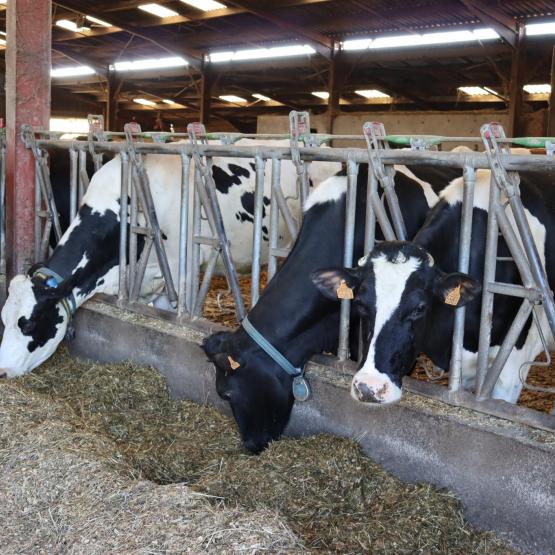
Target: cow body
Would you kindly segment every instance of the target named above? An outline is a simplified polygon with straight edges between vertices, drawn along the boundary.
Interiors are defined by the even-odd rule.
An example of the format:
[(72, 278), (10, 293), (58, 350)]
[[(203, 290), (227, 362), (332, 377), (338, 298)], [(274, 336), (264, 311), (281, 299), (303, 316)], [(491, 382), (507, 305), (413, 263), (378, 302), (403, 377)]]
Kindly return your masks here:
[[(481, 303), (480, 288), (483, 278), (490, 175), (489, 170), (478, 170), (476, 178), (469, 274), (457, 273), (463, 185), (461, 178), (455, 180), (440, 194), (440, 199), (411, 243), (383, 243), (378, 245), (361, 268), (333, 271), (317, 276), (315, 282), (322, 292), (329, 297), (338, 280), (346, 279), (355, 291), (355, 302), (363, 307), (370, 331), (365, 347), (365, 358), (351, 385), (353, 397), (362, 402), (385, 403), (397, 401), (401, 396), (401, 379), (411, 371), (417, 354), (423, 351), (440, 368), (449, 368), (454, 319), (453, 308), (466, 305), (463, 363), (463, 386), (469, 389), (474, 386), (476, 370)], [(551, 289), (555, 284), (554, 232), (555, 228), (555, 195), (550, 178), (539, 172), (520, 172), (520, 191), (526, 214), (541, 259), (545, 265)], [(538, 331), (529, 318), (493, 390), (493, 397), (513, 403), (518, 399), (522, 386), (519, 374), (543, 349)], [(497, 353), (522, 301), (513, 297), (497, 296), (494, 305), (491, 339), (490, 361)], [(509, 260), (497, 262), (496, 282), (521, 283), (515, 263)], [(504, 239), (499, 237), (498, 257), (510, 256)], [(545, 337), (553, 342), (545, 317), (541, 312), (540, 321)]]
[[(338, 338), (339, 311), (336, 303), (323, 298), (313, 286), (310, 279), (311, 273), (319, 268), (340, 263), (344, 254), (345, 198), (348, 179), (344, 176), (336, 176), (328, 180), (312, 193), (306, 204), (302, 228), (292, 251), (279, 271), (269, 283), (258, 302), (249, 314), (249, 320), (266, 339), (296, 367), (302, 367), (313, 354), (325, 351), (334, 351)], [(203, 345), (205, 351), (216, 367), (216, 389), (221, 397), (229, 401), (246, 446), (252, 452), (258, 452), (266, 447), (268, 442), (278, 438), (287, 423), (293, 402), (290, 377), (239, 328), (236, 332), (220, 332), (208, 338)], [(423, 223), (429, 208), (437, 200), (428, 183), (424, 185), (398, 170), (395, 177), (396, 189), (408, 234), (412, 236)], [(363, 254), (364, 240), (364, 218), (366, 207), (367, 165), (361, 165), (358, 177), (354, 250), (355, 259)], [(229, 357), (240, 365), (235, 369), (231, 368)]]

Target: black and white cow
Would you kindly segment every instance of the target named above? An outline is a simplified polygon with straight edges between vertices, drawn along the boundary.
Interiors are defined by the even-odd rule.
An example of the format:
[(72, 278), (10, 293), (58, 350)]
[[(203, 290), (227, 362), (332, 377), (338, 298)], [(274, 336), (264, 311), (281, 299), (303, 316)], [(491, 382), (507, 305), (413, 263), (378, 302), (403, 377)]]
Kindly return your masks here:
[[(12, 377), (31, 371), (53, 354), (66, 332), (70, 316), (68, 299), (78, 307), (95, 293), (116, 294), (118, 286), (119, 226), (121, 160), (117, 157), (107, 163), (93, 176), (79, 212), (64, 234), (46, 264), (49, 271), (57, 276), (48, 278), (42, 271), (34, 275), (18, 275), (11, 281), (6, 302), (2, 310), (2, 319), (5, 329), (0, 348), (0, 376)], [(249, 160), (218, 157), (213, 159), (213, 171), (224, 221), (234, 259), (239, 267), (250, 264), (252, 253), (252, 202), (255, 174)], [(145, 164), (159, 221), (165, 237), (165, 245), (173, 276), (177, 276), (179, 236), (179, 218), (181, 175), (180, 156), (145, 155)], [(154, 300), (163, 293), (164, 283), (153, 251), (148, 263), (141, 295), (147, 301)], [(296, 172), (291, 162), (282, 162), (282, 187), (285, 195), (292, 197), (296, 192)], [(333, 175), (341, 166), (336, 163), (312, 163), (311, 176), (316, 184), (325, 176)], [(268, 171), (265, 182), (265, 189), (269, 194), (271, 181)], [(249, 146), (257, 146), (263, 143), (251, 141)], [(205, 262), (208, 253), (201, 251)], [(209, 224), (203, 221), (204, 230)]]
[[(323, 269), (313, 275), (314, 283), (327, 298), (335, 298), (335, 289), (343, 279), (355, 292), (354, 303), (370, 324), (364, 360), (352, 383), (352, 396), (358, 401), (387, 404), (401, 399), (401, 381), (412, 369), (417, 355), (422, 352), (428, 355), (437, 367), (448, 369), (450, 360), (453, 329), (453, 308), (468, 304), (466, 310), (463, 365), (463, 387), (472, 389), (475, 379), (479, 333), (481, 288), (483, 273), (490, 176), (488, 170), (478, 170), (477, 175), (469, 275), (457, 273), (457, 266), (463, 185), (462, 179), (457, 179), (447, 187), (412, 242), (385, 242), (378, 245), (360, 267), (352, 269)], [(555, 285), (555, 195), (552, 177), (540, 172), (521, 172), (520, 192), (532, 233), (552, 289)], [(539, 333), (530, 319), (520, 336), (493, 390), (493, 397), (516, 403), (522, 388), (519, 372), (543, 350)], [(497, 296), (494, 305), (490, 357), (495, 356), (522, 301), (513, 297)], [(505, 283), (520, 283), (518, 271), (513, 262), (504, 260), (497, 263), (496, 280)], [(499, 239), (499, 257), (507, 257), (509, 253), (504, 238)], [(541, 322), (545, 337), (554, 342), (542, 311)]]
[[(322, 267), (339, 264), (343, 258), (343, 233), (345, 221), (345, 197), (347, 179), (344, 175), (330, 178), (318, 187), (307, 200), (302, 227), (292, 251), (279, 271), (265, 289), (258, 302), (248, 315), (249, 322), (295, 367), (302, 367), (313, 354), (337, 349), (339, 312), (336, 303), (323, 297), (311, 282), (310, 274)], [(254, 453), (260, 452), (270, 441), (278, 438), (287, 424), (293, 403), (292, 378), (265, 353), (240, 326), (236, 331), (216, 333), (205, 340), (203, 348), (216, 368), (216, 388), (219, 395), (229, 402), (247, 449)], [(407, 176), (407, 171), (399, 167), (395, 177), (396, 187), (408, 234), (412, 237), (421, 226), (430, 207), (438, 200), (430, 185)], [(363, 256), (363, 225), (366, 207), (367, 165), (361, 165), (357, 187), (355, 257)]]

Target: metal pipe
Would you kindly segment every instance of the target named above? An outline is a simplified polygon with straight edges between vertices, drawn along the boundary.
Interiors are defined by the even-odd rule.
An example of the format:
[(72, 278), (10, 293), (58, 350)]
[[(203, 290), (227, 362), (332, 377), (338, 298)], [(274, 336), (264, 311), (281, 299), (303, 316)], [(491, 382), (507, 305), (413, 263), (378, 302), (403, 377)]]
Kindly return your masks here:
[(35, 263), (42, 261), (41, 258), (42, 222), (41, 211), (42, 213), (42, 201), (41, 190), (39, 180), (39, 165), (38, 160), (35, 160), (35, 196), (34, 200), (35, 208), (35, 224), (34, 235)]
[(203, 307), (210, 285), (214, 272), (217, 260), (220, 253), (219, 250), (213, 250), (206, 265), (202, 282), (196, 299), (194, 308), (191, 315), (193, 319), (200, 317), (202, 315)]
[(130, 174), (130, 204), (129, 208), (130, 214), (130, 224), (128, 278), (128, 294), (130, 297), (134, 288), (137, 274), (138, 248), (138, 235), (132, 230), (137, 227), (138, 219), (138, 208), (137, 187), (136, 183), (135, 172), (131, 171)]
[(137, 264), (136, 269), (135, 279), (132, 286), (129, 300), (132, 302), (136, 302), (139, 298), (146, 270), (154, 242), (152, 236), (146, 236), (144, 246)]
[(490, 186), (488, 219), (486, 233), (486, 241), (484, 265), (484, 270), (482, 286), (482, 299), (479, 336), (479, 341), (476, 372), (476, 394), (478, 398), (481, 394), (482, 388), (485, 381), (489, 362), (489, 353), (491, 341), (491, 331), (492, 327), (494, 295), (489, 289), (490, 284), (495, 282), (496, 265), (497, 263), (498, 233), (497, 212), (495, 208), (499, 203), (500, 191), (494, 180), (493, 173), (490, 176)]
[(276, 190), (280, 185), (281, 169), (281, 162), (273, 157), (271, 164), (271, 172), (272, 170), (271, 183), (270, 216), (269, 235), (268, 279), (269, 282), (277, 271), (277, 256), (275, 252), (278, 248), (279, 234), (279, 207), (277, 203)]
[(251, 308), (255, 305), (258, 300), (260, 292), (260, 275), (263, 217), (264, 205), (263, 207), (265, 178), (265, 161), (259, 156), (255, 156), (256, 178), (254, 196), (254, 210), (253, 233), (252, 261), (251, 268)]
[(188, 284), (190, 293), (189, 294), (190, 302), (189, 306), (194, 307), (196, 302), (196, 298), (199, 287), (200, 261), (200, 243), (197, 242), (197, 238), (201, 237), (202, 227), (201, 214), (202, 216), (200, 195), (199, 190), (203, 187), (201, 174), (197, 163), (195, 160), (195, 181), (193, 205), (193, 234), (191, 272), (190, 280)]
[(190, 177), (190, 157), (183, 153), (181, 155), (181, 166), (182, 170), (181, 181), (180, 225), (179, 232), (179, 251), (178, 274), (178, 299), (177, 312), (178, 318), (182, 316), (186, 310), (190, 310), (187, 304), (186, 293), (187, 264), (188, 246), (188, 228)]
[[(79, 149), (78, 155), (79, 167), (79, 188), (78, 199), (79, 205), (81, 205), (83, 197), (88, 187), (89, 183), (88, 175), (87, 170), (87, 152), (83, 149)], [(117, 152), (120, 153), (124, 150), (125, 145), (123, 142), (118, 148)]]
[[(128, 215), (128, 194), (130, 172), (129, 171), (129, 155), (123, 150), (120, 155), (121, 163), (120, 205), (120, 226), (119, 249), (119, 272), (118, 299), (121, 304), (128, 299), (127, 274), (127, 237)], [(74, 161), (77, 162), (77, 157)]]
[[(472, 227), (473, 209), (474, 191), (476, 179), (476, 172), (472, 166), (466, 165), (463, 170), (463, 181), (464, 185), (463, 198), (461, 209), (461, 223), (459, 241), (458, 271), (464, 273), (468, 273), (469, 269)], [(462, 359), (464, 340), (465, 312), (465, 307), (459, 307), (454, 312), (454, 324), (452, 346), (452, 352), (449, 379), (449, 391), (454, 393), (460, 390), (462, 385)]]
[(70, 200), (69, 204), (70, 210), (70, 223), (74, 220), (76, 216), (78, 208), (78, 154), (76, 149), (72, 148), (69, 150), (70, 172)]
[[(348, 178), (346, 200), (346, 210), (343, 265), (346, 267), (351, 267), (353, 263), (353, 255), (355, 230), (356, 202), (358, 167), (356, 162), (349, 160), (347, 164), (347, 170)], [(349, 339), (350, 301), (347, 299), (342, 299), (340, 309), (340, 315), (338, 353), (339, 360), (343, 361), (347, 359), (349, 355)]]
[(61, 238), (62, 234), (56, 205), (52, 190), (49, 173), (48, 163), (46, 157), (42, 153), (39, 157), (40, 160), (39, 165), (39, 181), (43, 198), (49, 214), (49, 218), (51, 219), (57, 243)]
[(495, 282), (489, 284), (488, 290), (495, 294), (499, 294), (527, 299), (532, 302), (537, 303), (541, 302), (542, 298), (541, 293), (535, 288), (532, 289), (519, 285), (508, 283)]
[(378, 181), (373, 171), (368, 172), (367, 192), (365, 222), (364, 256), (373, 250), (375, 242), (376, 222), (376, 217), (371, 199), (372, 195), (377, 197), (378, 185)]
[[(290, 210), (282, 190), (281, 185), (281, 179), (273, 190), (273, 195), (275, 195), (278, 206), (280, 211), (283, 216), (286, 226), (293, 242), (296, 240), (298, 232), (298, 228), (296, 220), (293, 217)], [(281, 174), (281, 161), (277, 161), (280, 167), (280, 176)], [(304, 207), (304, 204), (301, 204), (301, 211)]]
[(394, 230), (390, 222), (382, 202), (376, 191), (370, 191), (370, 202), (385, 239), (385, 240), (390, 241), (395, 241), (397, 238)]
[(0, 228), (0, 272), (5, 274), (6, 250), (5, 251), (6, 243), (6, 210), (5, 206), (6, 192), (6, 149), (5, 138), (2, 137), (0, 148)]

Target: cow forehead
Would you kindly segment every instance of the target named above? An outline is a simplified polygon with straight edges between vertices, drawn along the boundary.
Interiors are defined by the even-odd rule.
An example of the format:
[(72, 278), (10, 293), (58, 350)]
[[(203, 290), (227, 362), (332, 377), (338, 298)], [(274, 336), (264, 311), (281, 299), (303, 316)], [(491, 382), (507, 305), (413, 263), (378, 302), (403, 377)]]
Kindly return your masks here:
[(2, 319), (5, 325), (14, 321), (22, 317), (30, 318), (36, 304), (36, 300), (31, 279), (27, 276), (19, 275), (13, 278), (9, 286), (8, 295), (6, 302), (2, 310)]

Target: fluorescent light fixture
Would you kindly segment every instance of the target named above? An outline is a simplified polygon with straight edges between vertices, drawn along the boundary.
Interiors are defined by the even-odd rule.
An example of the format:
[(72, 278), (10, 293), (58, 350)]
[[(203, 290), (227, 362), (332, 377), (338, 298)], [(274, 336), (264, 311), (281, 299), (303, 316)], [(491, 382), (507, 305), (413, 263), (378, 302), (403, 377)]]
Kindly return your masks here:
[(492, 93), (485, 89), (485, 88), (477, 86), (461, 86), (463, 87), (458, 87), (458, 90), (463, 93), (470, 96), (486, 96), (492, 94)]
[(188, 64), (183, 58), (179, 57), (164, 57), (166, 58), (148, 59), (129, 61), (117, 62), (110, 67), (110, 69), (115, 69), (115, 71), (124, 71), (147, 70), (166, 68), (187, 66)]
[(236, 51), (230, 51), (211, 53), (208, 59), (212, 62), (242, 61), (246, 60), (263, 59), (284, 57), (315, 54), (315, 50), (310, 46), (306, 45), (295, 45), (266, 48), (249, 49)]
[(530, 36), (545, 35), (551, 34), (555, 34), (555, 21), (549, 21), (549, 22), (530, 24), (525, 25), (526, 34)]
[(162, 18), (177, 16), (179, 15), (177, 12), (155, 3), (149, 3), (147, 4), (139, 5), (138, 8), (146, 12), (159, 17)]
[(83, 26), (82, 27), (78, 27), (76, 23), (73, 21), (65, 19), (61, 19), (56, 22), (56, 25), (67, 30), (74, 32), (86, 32), (91, 30), (87, 27)]
[(165, 99), (163, 99), (162, 102), (169, 105), (173, 105), (176, 104), (173, 100)]
[(95, 17), (86, 14), (85, 18), (92, 23), (108, 28), (112, 27), (112, 25), (111, 24), (104, 21)]
[(216, 10), (223, 9), (227, 7), (223, 4), (214, 0), (180, 0), (184, 3), (206, 12)]
[(60, 77), (68, 77), (90, 75), (95, 74), (95, 70), (88, 66), (80, 65), (82, 66), (70, 66), (54, 68), (51, 69), (51, 77), (57, 78)]
[(7, 36), (6, 33), (7, 32), (0, 31), (0, 35), (5, 36), (3, 37)]
[(133, 102), (146, 106), (154, 107), (156, 106), (156, 102), (147, 99), (141, 98), (136, 98), (132, 100), (135, 101)]
[(323, 91), (315, 91), (310, 93), (312, 94), (312, 95), (322, 99), (327, 100), (329, 97), (329, 92)]
[(248, 101), (247, 100), (241, 97), (234, 95), (221, 95), (220, 94), (219, 99), (229, 102), (234, 103), (245, 103)]
[(6, 40), (4, 39), (0, 39), (0, 46), (6, 46)]
[(479, 41), (496, 39), (500, 37), (492, 28), (479, 28), (474, 30), (436, 32), (432, 33), (418, 34), (407, 34), (403, 35), (378, 37), (374, 39), (367, 38), (343, 41), (343, 50), (385, 49), (391, 48), (449, 44), (454, 43)]
[(378, 90), (374, 89), (370, 89), (368, 90), (355, 90), (355, 93), (368, 99), (381, 98), (391, 98), (391, 96)]
[(259, 93), (256, 93), (252, 94), (252, 96), (257, 99), (263, 101), (271, 101), (271, 98)]
[(551, 84), (528, 84), (523, 87), (524, 91), (530, 94), (551, 94)]

